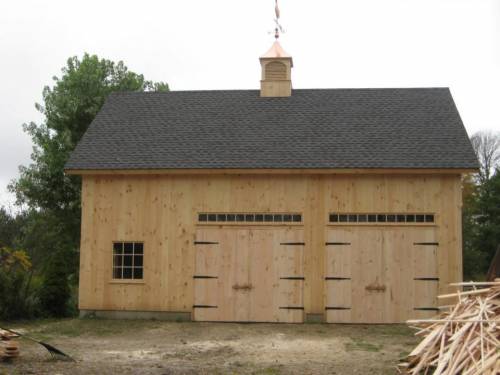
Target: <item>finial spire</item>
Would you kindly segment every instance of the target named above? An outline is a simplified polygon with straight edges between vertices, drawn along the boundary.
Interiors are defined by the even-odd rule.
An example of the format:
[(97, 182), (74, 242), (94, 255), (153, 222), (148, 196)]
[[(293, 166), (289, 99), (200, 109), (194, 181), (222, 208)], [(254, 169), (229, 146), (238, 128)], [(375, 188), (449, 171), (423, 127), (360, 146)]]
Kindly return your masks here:
[(284, 31), (280, 23), (280, 11), (278, 3), (278, 0), (275, 0), (275, 12), (276, 16), (275, 21), (276, 26), (275, 31), (275, 39), (278, 40), (280, 36), (280, 32), (283, 33), (284, 33)]

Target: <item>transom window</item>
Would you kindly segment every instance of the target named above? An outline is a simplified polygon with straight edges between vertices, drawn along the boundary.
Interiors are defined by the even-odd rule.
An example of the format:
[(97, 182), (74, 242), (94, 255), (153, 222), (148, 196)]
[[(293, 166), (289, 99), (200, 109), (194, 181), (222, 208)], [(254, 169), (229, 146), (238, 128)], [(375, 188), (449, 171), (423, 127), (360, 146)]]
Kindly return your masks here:
[(113, 242), (113, 279), (143, 279), (143, 267), (144, 245), (142, 242)]
[(331, 213), (329, 216), (329, 222), (334, 224), (341, 223), (348, 223), (352, 224), (361, 223), (359, 224), (372, 223), (377, 224), (388, 223), (410, 224), (419, 223), (435, 223), (435, 214), (409, 213), (364, 213), (360, 214), (356, 213)]
[(199, 213), (198, 217), (198, 221), (202, 223), (273, 223), (302, 223), (302, 215), (298, 213)]

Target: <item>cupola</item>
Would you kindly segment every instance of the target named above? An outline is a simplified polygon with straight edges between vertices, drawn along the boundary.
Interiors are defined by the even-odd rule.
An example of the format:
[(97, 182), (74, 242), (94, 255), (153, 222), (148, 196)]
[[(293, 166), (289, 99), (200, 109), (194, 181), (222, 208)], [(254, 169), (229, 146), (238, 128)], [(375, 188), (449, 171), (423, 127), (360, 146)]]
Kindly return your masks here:
[(291, 78), (291, 70), (293, 66), (293, 61), (292, 56), (285, 52), (280, 43), (276, 40), (268, 51), (260, 57), (261, 69), (262, 69), (261, 84), (261, 97), (287, 97), (291, 96), (292, 85)]

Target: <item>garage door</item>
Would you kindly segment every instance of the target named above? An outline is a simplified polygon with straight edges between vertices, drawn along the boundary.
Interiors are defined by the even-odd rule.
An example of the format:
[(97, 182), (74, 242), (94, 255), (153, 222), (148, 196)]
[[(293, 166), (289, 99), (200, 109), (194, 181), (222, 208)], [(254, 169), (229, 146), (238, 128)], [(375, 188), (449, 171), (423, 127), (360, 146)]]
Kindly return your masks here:
[(386, 227), (382, 228), (364, 227), (340, 227), (327, 229), (326, 256), (326, 309), (327, 321), (333, 323), (399, 323), (411, 318), (420, 318), (434, 316), (437, 310), (438, 274), (437, 267), (437, 257), (438, 245), (435, 235), (435, 229), (430, 227)]
[(268, 228), (208, 228), (197, 228), (195, 244), (196, 250), (196, 263), (194, 279), (195, 296), (194, 311), (194, 320), (201, 321), (273, 322), (303, 322), (303, 286), (304, 282), (303, 261), (304, 238), (302, 229)]

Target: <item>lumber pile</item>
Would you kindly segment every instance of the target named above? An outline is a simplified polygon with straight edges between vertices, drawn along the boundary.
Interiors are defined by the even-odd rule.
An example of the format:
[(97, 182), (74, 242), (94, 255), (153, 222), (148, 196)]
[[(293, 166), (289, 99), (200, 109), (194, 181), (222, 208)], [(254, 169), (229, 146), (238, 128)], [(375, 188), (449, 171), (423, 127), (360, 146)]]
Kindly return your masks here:
[(0, 330), (0, 360), (11, 360), (19, 356), (19, 347), (18, 343), (14, 339), (18, 337), (17, 335), (10, 333), (6, 331)]
[(496, 279), (492, 282), (476, 283), (459, 283), (450, 285), (461, 287), (468, 287), (472, 290), (439, 296), (440, 299), (456, 301), (438, 316), (432, 319), (424, 320), (411, 320), (406, 323), (417, 329), (416, 335), (422, 337), (422, 341), (398, 367), (400, 373), (412, 375), (422, 374), (447, 375), (461, 374), (466, 375), (493, 375), (500, 374), (500, 279)]

